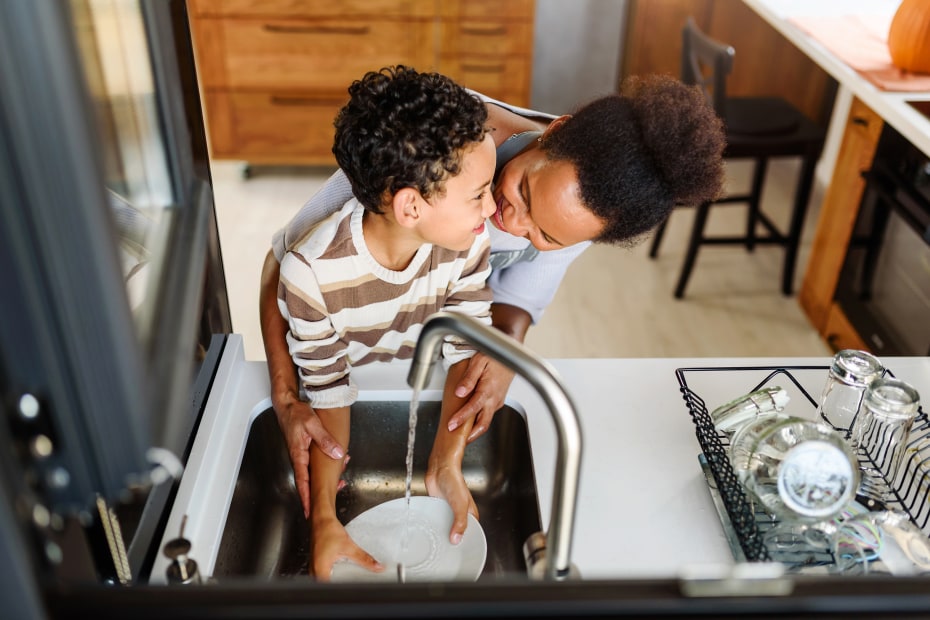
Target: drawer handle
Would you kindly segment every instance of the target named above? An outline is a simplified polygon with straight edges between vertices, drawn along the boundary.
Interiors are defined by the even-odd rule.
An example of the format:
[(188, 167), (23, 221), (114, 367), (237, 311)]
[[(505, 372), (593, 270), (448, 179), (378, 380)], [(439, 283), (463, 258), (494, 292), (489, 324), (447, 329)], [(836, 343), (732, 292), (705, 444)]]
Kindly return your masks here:
[(288, 106), (310, 106), (314, 105), (325, 106), (331, 106), (335, 105), (340, 106), (344, 105), (345, 101), (334, 99), (322, 99), (299, 96), (288, 96), (274, 95), (269, 99), (273, 105)]
[(868, 127), (869, 123), (867, 119), (860, 117), (856, 116), (858, 117), (853, 117), (852, 122), (853, 124), (865, 127)]
[(497, 36), (504, 35), (508, 32), (506, 26), (501, 25), (496, 27), (488, 27), (486, 28), (465, 26), (461, 27), (461, 32), (468, 35), (487, 36)]
[(462, 64), (462, 71), (477, 73), (503, 73), (505, 69), (505, 64), (486, 65), (468, 64)]
[(370, 32), (370, 26), (336, 26), (316, 25), (294, 26), (274, 24), (264, 24), (263, 29), (269, 32), (291, 34), (325, 34), (348, 35), (364, 35)]

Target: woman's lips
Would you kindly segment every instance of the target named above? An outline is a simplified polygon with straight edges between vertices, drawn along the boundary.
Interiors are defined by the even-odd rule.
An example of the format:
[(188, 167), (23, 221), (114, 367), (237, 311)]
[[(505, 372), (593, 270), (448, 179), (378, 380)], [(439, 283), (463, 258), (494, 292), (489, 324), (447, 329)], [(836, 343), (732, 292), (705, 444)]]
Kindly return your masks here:
[(485, 227), (485, 225), (483, 221), (480, 225), (473, 229), (473, 231), (476, 235), (480, 234), (484, 231)]

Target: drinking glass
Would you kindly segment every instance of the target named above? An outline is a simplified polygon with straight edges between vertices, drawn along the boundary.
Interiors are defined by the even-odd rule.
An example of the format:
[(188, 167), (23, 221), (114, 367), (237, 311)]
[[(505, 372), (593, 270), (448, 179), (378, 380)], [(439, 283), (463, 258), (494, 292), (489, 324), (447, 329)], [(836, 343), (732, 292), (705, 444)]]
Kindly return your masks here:
[(879, 359), (867, 352), (850, 349), (839, 352), (834, 356), (822, 394), (818, 413), (822, 419), (834, 429), (841, 433), (848, 439), (858, 413), (865, 390), (872, 381), (882, 375), (883, 367)]
[(919, 394), (912, 386), (901, 380), (884, 376), (872, 382), (867, 389), (863, 398), (863, 404), (850, 435), (849, 442), (854, 451), (859, 451), (869, 458), (860, 464), (862, 481), (860, 494), (871, 499), (884, 502), (890, 498), (890, 487), (894, 482), (903, 459), (911, 428), (918, 413)]

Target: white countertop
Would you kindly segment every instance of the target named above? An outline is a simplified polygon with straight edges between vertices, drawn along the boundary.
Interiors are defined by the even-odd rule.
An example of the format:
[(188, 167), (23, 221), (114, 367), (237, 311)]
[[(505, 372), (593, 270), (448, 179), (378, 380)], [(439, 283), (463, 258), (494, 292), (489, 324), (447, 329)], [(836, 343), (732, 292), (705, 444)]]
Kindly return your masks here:
[[(562, 379), (579, 412), (584, 445), (571, 560), (585, 579), (671, 578), (680, 575), (682, 570), (733, 564), (732, 556), (697, 458), (700, 450), (675, 372), (677, 368), (738, 366), (827, 366), (828, 358), (774, 359), (567, 359), (550, 361)], [(186, 514), (185, 536), (190, 539), (203, 575), (211, 575), (236, 477), (251, 421), (270, 406), (266, 363), (244, 361), (241, 336), (233, 335), (228, 341), (166, 530), (166, 539), (175, 537)], [(540, 397), (521, 378), (516, 378), (509, 395), (527, 414), (543, 524), (549, 524), (556, 442), (554, 424)], [(690, 388), (705, 400), (709, 409), (747, 392), (768, 373), (715, 371), (684, 374)], [(363, 400), (410, 398), (406, 383), (407, 361), (360, 368), (353, 371)], [(895, 358), (883, 360), (896, 376), (912, 383), (922, 394), (930, 394), (930, 358)], [(825, 370), (798, 372), (798, 379), (816, 400), (826, 376)], [(815, 410), (795, 394), (787, 411), (811, 417)], [(159, 556), (152, 571), (152, 583), (162, 583), (167, 560)], [(443, 374), (435, 371), (433, 380), (436, 391), (423, 398), (437, 397)]]
[(816, 40), (787, 20), (792, 17), (860, 15), (873, 15), (891, 18), (900, 4), (900, 0), (742, 0), (752, 9), (835, 79), (842, 87), (847, 89), (926, 154), (930, 156), (930, 120), (907, 104), (907, 100), (930, 100), (930, 92), (892, 92), (882, 90), (863, 77)]

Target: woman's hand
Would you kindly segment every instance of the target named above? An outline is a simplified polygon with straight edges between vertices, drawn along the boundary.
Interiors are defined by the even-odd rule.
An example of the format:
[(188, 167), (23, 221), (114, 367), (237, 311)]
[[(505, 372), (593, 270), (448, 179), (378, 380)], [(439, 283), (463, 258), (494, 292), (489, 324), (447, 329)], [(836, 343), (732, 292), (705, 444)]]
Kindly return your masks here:
[(347, 460), (344, 449), (326, 429), (319, 417), (307, 403), (296, 399), (289, 399), (288, 403), (275, 406), (278, 422), (284, 436), (295, 476), (295, 482), (304, 512), (305, 518), (310, 516), (310, 486), (309, 467), (310, 459), (309, 452), (311, 444), (315, 442), (320, 450), (331, 458)]
[(336, 518), (329, 518), (313, 523), (311, 535), (311, 550), (310, 573), (317, 581), (330, 582), (333, 565), (340, 560), (349, 560), (372, 572), (380, 572), (384, 571), (384, 566), (355, 543), (348, 534), (342, 524)]
[(514, 377), (514, 372), (498, 362), (480, 353), (476, 353), (469, 361), (465, 374), (455, 388), (455, 396), (468, 399), (463, 406), (450, 417), (448, 427), (450, 432), (462, 425), (467, 419), (476, 418), (467, 440), (470, 443), (485, 433), (488, 429), (496, 412), (503, 406), (508, 391)]

